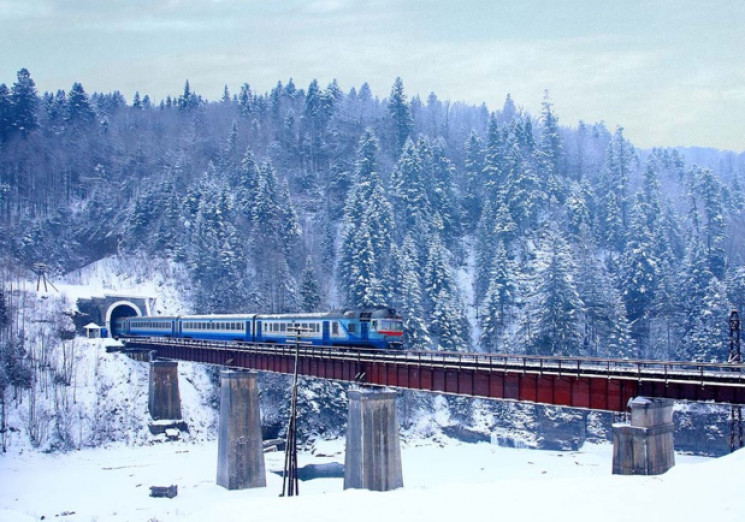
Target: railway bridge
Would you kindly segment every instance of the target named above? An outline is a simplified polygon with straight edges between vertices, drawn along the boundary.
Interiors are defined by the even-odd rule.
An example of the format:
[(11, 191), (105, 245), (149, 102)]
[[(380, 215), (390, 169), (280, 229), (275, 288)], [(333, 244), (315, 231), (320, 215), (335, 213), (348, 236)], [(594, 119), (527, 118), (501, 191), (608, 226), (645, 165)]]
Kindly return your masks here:
[[(153, 410), (153, 389), (172, 390), (175, 379), (175, 361), (179, 360), (211, 364), (233, 369), (281, 373), (356, 383), (364, 388), (359, 392), (350, 393), (350, 422), (347, 445), (347, 464), (358, 469), (359, 478), (349, 477), (345, 465), (345, 486), (384, 490), (401, 485), (397, 425), (395, 418), (395, 393), (380, 391), (385, 388), (409, 389), (459, 395), (619, 412), (631, 411), (631, 425), (614, 425), (614, 453), (613, 472), (619, 474), (660, 474), (674, 464), (672, 410), (674, 400), (731, 404), (738, 410), (745, 402), (745, 364), (629, 360), (477, 353), (388, 351), (302, 345), (252, 344), (169, 338), (131, 338), (124, 341), (128, 350), (148, 350), (154, 358), (170, 360), (166, 363), (153, 362), (151, 370), (151, 414)], [(382, 454), (359, 455), (360, 448), (370, 449), (371, 441), (382, 438), (384, 442), (375, 451)], [(240, 374), (227, 374), (223, 386), (236, 388)], [(350, 458), (350, 432), (359, 438), (358, 449)], [(258, 397), (244, 399), (257, 405), (254, 416), (258, 416)], [(171, 384), (164, 387), (157, 384), (165, 379)], [(158, 377), (158, 364), (166, 373)], [(368, 425), (374, 417), (379, 425)], [(223, 400), (230, 401), (223, 388)], [(369, 467), (378, 470), (369, 474)], [(375, 477), (367, 483), (365, 477)]]

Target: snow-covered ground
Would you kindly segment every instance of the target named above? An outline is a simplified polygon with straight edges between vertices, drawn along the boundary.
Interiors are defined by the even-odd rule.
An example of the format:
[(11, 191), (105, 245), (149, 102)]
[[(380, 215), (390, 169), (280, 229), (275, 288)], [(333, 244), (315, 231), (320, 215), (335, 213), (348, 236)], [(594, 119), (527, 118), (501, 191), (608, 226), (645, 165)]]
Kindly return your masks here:
[[(437, 521), (509, 519), (565, 521), (694, 520), (739, 521), (745, 520), (745, 499), (742, 495), (741, 477), (745, 464), (745, 450), (719, 459), (676, 455), (677, 465), (665, 475), (650, 477), (623, 477), (610, 474), (612, 449), (610, 445), (587, 445), (577, 452), (557, 452), (502, 448), (487, 443), (470, 445), (460, 443), (409, 445), (403, 449), (404, 488), (385, 493), (343, 489), (342, 477), (312, 479), (300, 483), (300, 497), (279, 499), (283, 453), (266, 453), (267, 488), (231, 491), (216, 485), (217, 446), (215, 441), (196, 444), (177, 442), (141, 447), (116, 446), (62, 454), (25, 453), (0, 457), (0, 520), (7, 522), (39, 520), (100, 521), (208, 521), (257, 520), (261, 522), (303, 520), (378, 522), (382, 520)], [(334, 462), (343, 464), (343, 441), (333, 441), (299, 456), (300, 465)], [(178, 485), (178, 497), (171, 499), (149, 497), (149, 486), (165, 486)]]
[[(585, 444), (579, 452), (557, 452), (504, 448), (489, 444), (463, 444), (438, 436), (435, 441), (408, 436), (403, 450), (404, 488), (390, 492), (344, 491), (341, 475), (300, 482), (301, 497), (280, 499), (283, 453), (267, 453), (267, 488), (230, 492), (216, 485), (217, 443), (214, 439), (216, 413), (209, 403), (213, 389), (202, 366), (180, 363), (179, 369), (183, 411), (191, 432), (180, 441), (164, 443), (164, 437), (150, 435), (147, 429), (147, 366), (119, 354), (106, 354), (104, 340), (75, 339), (61, 343), (50, 341), (77, 297), (126, 290), (158, 296), (157, 310), (165, 314), (182, 311), (184, 284), (169, 285), (177, 269), (167, 279), (146, 264), (125, 264), (113, 259), (88, 268), (69, 280), (57, 282), (62, 294), (34, 295), (30, 282), (23, 303), (24, 314), (33, 320), (27, 334), (29, 346), (44, 350), (50, 374), (40, 373), (33, 390), (11, 403), (8, 415), (7, 454), (0, 453), (0, 522), (40, 520), (99, 521), (219, 521), (244, 520), (268, 521), (311, 520), (357, 522), (389, 520), (448, 522), (473, 518), (569, 521), (596, 519), (606, 521), (635, 519), (745, 521), (745, 507), (740, 478), (745, 467), (745, 450), (717, 460), (677, 455), (678, 466), (660, 477), (620, 477), (611, 475), (612, 446)], [(335, 463), (338, 471), (343, 463), (344, 440), (322, 442), (300, 456), (300, 465)], [(55, 447), (52, 427), (54, 418), (61, 418), (68, 452), (47, 453), (43, 450)], [(178, 485), (178, 496), (173, 499), (149, 498), (149, 486), (167, 486)], [(445, 425), (444, 406), (422, 421)], [(69, 386), (51, 378), (61, 372), (69, 377)], [(31, 444), (30, 429), (47, 434)]]

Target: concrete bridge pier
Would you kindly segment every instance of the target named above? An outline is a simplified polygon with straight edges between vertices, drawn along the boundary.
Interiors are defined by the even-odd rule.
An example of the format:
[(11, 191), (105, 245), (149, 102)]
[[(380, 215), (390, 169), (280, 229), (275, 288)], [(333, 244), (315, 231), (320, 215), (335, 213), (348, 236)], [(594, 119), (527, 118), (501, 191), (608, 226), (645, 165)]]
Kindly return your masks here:
[(349, 413), (345, 457), (344, 489), (353, 488), (383, 491), (403, 487), (401, 452), (399, 436), (399, 428), (396, 410), (396, 392), (367, 389), (349, 390)]
[(674, 466), (673, 411), (674, 401), (670, 399), (637, 397), (628, 402), (631, 412), (631, 424), (613, 424), (613, 474), (624, 475), (658, 475), (664, 473)]
[(175, 361), (150, 361), (149, 386), (149, 397), (148, 406), (151, 417), (154, 421), (167, 420), (176, 420), (181, 419), (181, 411), (180, 396), (178, 382), (178, 363)]
[(260, 487), (266, 487), (266, 478), (260, 417), (259, 396), (256, 372), (240, 371), (220, 371), (220, 407), (218, 441), (217, 484), (230, 490)]

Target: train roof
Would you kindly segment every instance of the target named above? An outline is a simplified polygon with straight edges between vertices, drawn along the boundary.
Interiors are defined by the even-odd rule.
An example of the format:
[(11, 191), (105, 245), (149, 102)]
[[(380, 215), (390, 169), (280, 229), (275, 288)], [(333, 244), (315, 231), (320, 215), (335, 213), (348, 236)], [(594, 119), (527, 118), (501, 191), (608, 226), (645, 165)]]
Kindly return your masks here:
[(130, 317), (127, 319), (156, 320), (172, 320), (176, 319), (187, 320), (250, 320), (254, 319), (269, 320), (275, 319), (280, 320), (315, 320), (341, 318), (353, 319), (354, 318), (362, 319), (379, 318), (400, 318), (395, 309), (386, 307), (379, 307), (377, 308), (349, 309), (338, 311), (303, 313), (265, 314), (207, 314), (172, 316), (148, 316)]
[(180, 319), (185, 320), (242, 320), (252, 319), (258, 314), (203, 314), (199, 315), (184, 315), (179, 317)]
[(341, 316), (341, 312), (316, 312), (312, 313), (303, 313), (269, 314), (257, 314), (255, 318), (264, 320), (271, 319), (287, 320), (296, 319), (307, 320), (320, 319), (337, 318)]
[(178, 316), (128, 316), (121, 319), (136, 320), (171, 320), (178, 319)]

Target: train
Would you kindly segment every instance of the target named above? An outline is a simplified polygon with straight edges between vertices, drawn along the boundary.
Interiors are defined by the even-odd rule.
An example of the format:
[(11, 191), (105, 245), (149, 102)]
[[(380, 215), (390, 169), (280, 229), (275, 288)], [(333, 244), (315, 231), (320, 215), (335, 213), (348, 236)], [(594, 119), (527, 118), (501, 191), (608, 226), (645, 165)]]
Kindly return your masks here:
[(212, 340), (249, 343), (265, 343), (284, 344), (295, 343), (300, 336), (304, 344), (397, 350), (403, 349), (403, 319), (393, 308), (380, 307), (336, 312), (285, 314), (237, 314), (215, 315), (151, 316), (136, 316), (117, 318), (111, 325), (111, 335), (115, 338), (165, 337), (170, 338)]

